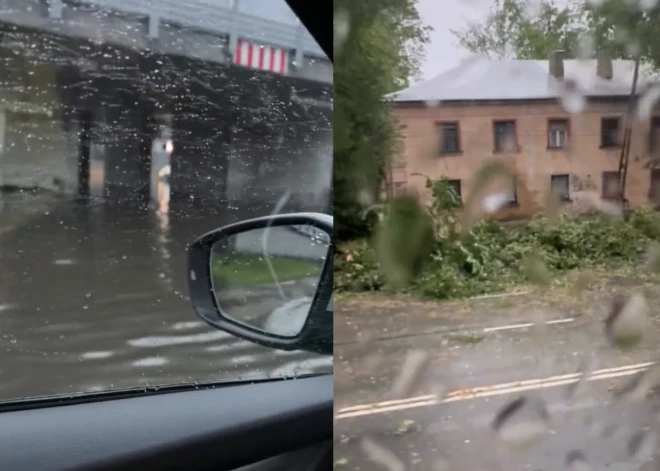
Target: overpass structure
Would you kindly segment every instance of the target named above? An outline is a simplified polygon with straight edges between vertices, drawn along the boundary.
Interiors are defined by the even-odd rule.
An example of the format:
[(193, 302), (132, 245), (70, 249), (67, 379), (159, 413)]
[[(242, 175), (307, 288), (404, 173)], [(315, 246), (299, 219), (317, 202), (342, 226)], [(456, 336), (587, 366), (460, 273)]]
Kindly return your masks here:
[[(184, 210), (191, 205), (223, 206), (237, 199), (253, 198), (273, 201), (290, 189), (302, 202), (314, 201), (327, 208), (332, 164), (332, 64), (282, 0), (0, 0), (0, 186), (45, 188), (82, 198), (98, 195), (109, 201), (150, 203), (157, 168), (170, 163), (171, 208)], [(171, 142), (166, 159), (161, 148), (164, 142)]]

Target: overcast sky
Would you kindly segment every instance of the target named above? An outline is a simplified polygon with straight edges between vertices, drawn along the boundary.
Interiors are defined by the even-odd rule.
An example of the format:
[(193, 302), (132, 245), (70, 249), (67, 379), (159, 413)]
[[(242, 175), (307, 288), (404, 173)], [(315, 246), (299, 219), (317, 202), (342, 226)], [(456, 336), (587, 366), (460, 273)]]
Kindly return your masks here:
[(427, 46), (425, 62), (422, 71), (425, 79), (431, 78), (459, 64), (461, 60), (468, 56), (467, 52), (459, 49), (456, 38), (451, 34), (450, 29), (461, 29), (472, 21), (479, 21), (487, 15), (492, 0), (419, 0), (418, 7), (421, 18), (428, 25), (435, 29), (431, 34), (431, 43)]

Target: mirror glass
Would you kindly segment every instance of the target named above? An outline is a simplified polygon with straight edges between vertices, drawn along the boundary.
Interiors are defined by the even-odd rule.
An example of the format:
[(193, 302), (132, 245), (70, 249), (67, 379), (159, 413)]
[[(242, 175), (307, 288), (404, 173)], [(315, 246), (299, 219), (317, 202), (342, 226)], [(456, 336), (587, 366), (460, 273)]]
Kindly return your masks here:
[(267, 333), (285, 337), (296, 337), (302, 330), (307, 320), (327, 256), (330, 243), (330, 235), (314, 226), (306, 225), (290, 226), (273, 226), (255, 229), (231, 235), (213, 244), (210, 260), (213, 290), (217, 304), (225, 317), (233, 321)]

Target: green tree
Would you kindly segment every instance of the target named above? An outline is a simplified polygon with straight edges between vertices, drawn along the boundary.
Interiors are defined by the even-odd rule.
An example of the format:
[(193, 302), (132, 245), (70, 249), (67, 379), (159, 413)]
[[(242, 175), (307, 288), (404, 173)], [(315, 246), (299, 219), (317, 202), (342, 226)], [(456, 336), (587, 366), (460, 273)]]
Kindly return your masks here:
[(494, 4), (484, 21), (471, 24), (465, 28), (451, 31), (461, 46), (471, 52), (496, 58), (547, 59), (552, 50), (564, 50), (567, 57), (584, 58), (591, 57), (597, 52), (615, 59), (635, 59), (638, 53), (643, 61), (660, 70), (660, 3), (644, 9), (643, 2), (632, 2), (628, 0), (608, 0), (602, 3), (586, 0), (570, 3), (551, 0), (532, 1), (528, 0), (494, 0)]
[(539, 3), (522, 0), (495, 0), (489, 13), (483, 22), (471, 24), (465, 28), (451, 31), (461, 46), (471, 52), (501, 59), (547, 59), (552, 50), (564, 50), (571, 54), (577, 54), (580, 47), (580, 39), (585, 36), (587, 27), (585, 19), (585, 11), (582, 5), (559, 6), (555, 0), (543, 0)]
[(638, 55), (641, 61), (651, 66), (656, 70), (660, 70), (660, 5), (656, 5), (651, 8), (644, 8), (639, 4), (630, 2), (626, 0), (609, 0), (599, 5), (591, 5), (588, 1), (582, 5), (588, 30), (594, 40), (594, 45), (596, 49), (614, 58), (635, 59)]
[(336, 237), (341, 240), (366, 235), (368, 228), (360, 216), (363, 204), (377, 200), (387, 165), (396, 148), (397, 130), (383, 96), (406, 87), (409, 80), (419, 74), (424, 44), (428, 41), (428, 31), (419, 18), (416, 6), (417, 0), (336, 0), (335, 5), (335, 36), (341, 36), (335, 43), (334, 108), (334, 208)]

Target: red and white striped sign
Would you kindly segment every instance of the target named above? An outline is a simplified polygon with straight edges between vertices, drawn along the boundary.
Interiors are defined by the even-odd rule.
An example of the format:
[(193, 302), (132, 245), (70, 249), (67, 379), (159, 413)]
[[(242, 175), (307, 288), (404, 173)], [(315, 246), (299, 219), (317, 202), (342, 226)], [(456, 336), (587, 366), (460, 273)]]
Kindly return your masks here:
[(255, 69), (286, 75), (288, 73), (289, 51), (271, 46), (260, 45), (239, 39), (234, 57), (235, 64)]

